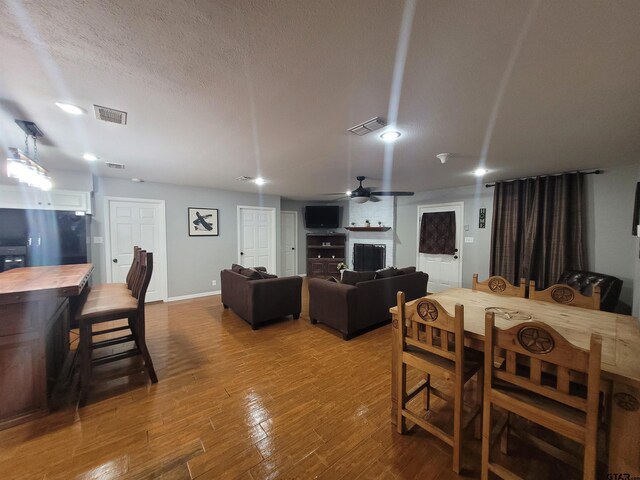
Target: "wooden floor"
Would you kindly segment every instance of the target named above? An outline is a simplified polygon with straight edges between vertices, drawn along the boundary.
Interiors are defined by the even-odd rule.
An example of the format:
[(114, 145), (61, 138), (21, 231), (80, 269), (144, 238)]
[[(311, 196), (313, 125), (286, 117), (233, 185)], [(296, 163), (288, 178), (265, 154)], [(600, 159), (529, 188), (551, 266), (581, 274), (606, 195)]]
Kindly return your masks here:
[[(459, 478), (451, 472), (451, 454), (448, 446), (419, 430), (401, 437), (389, 423), (391, 328), (387, 325), (346, 342), (330, 329), (310, 325), (306, 311), (299, 320), (286, 319), (255, 330), (229, 310), (223, 309), (218, 296), (194, 300), (148, 306), (148, 342), (160, 382), (151, 386), (141, 374), (104, 382), (90, 393), (88, 405), (77, 411), (73, 403), (77, 396), (71, 394), (65, 405), (47, 417), (0, 432), (0, 479), (105, 479), (116, 478), (181, 479), (238, 478), (247, 480), (272, 478), (317, 479), (442, 479)], [(478, 478), (480, 442), (472, 440), (463, 462), (468, 477)], [(536, 461), (536, 478), (552, 478), (559, 472)]]

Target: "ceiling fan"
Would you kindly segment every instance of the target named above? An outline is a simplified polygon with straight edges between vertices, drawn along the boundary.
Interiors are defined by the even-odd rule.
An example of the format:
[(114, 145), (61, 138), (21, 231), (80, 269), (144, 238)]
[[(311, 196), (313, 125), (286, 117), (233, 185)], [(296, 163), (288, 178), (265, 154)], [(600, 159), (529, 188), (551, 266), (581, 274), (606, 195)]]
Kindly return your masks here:
[(357, 180), (359, 181), (359, 186), (355, 189), (345, 193), (355, 202), (360, 204), (365, 203), (370, 200), (375, 202), (379, 201), (378, 196), (413, 196), (415, 192), (399, 191), (374, 191), (376, 187), (363, 187), (362, 183), (366, 177), (364, 176), (356, 176)]

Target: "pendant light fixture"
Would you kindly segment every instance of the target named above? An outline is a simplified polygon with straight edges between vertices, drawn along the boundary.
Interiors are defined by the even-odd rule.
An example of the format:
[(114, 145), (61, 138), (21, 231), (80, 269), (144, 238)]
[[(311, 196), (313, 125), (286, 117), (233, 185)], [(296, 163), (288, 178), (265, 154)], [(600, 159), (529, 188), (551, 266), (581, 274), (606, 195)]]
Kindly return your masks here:
[[(9, 154), (6, 159), (7, 163), (7, 176), (16, 179), (20, 182), (45, 191), (52, 189), (52, 182), (48, 172), (38, 161), (37, 138), (45, 136), (35, 123), (16, 119), (16, 123), (22, 128), (25, 133), (25, 150), (24, 152), (16, 148), (9, 148)], [(33, 159), (29, 153), (29, 136), (33, 141)]]

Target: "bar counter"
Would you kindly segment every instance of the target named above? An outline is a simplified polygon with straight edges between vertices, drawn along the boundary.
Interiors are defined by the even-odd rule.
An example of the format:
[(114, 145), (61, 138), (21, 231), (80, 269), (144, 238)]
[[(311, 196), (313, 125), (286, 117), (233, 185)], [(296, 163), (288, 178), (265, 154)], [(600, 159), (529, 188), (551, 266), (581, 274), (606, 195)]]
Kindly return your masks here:
[(93, 270), (92, 264), (18, 268), (0, 274), (0, 430), (49, 412), (51, 393), (65, 363), (69, 350), (70, 299), (81, 294)]

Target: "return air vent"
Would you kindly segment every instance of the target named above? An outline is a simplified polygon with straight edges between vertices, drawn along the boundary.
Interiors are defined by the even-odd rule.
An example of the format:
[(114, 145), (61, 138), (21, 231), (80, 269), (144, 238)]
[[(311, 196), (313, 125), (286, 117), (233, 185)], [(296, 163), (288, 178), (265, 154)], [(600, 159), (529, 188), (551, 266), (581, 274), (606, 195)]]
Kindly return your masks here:
[(237, 180), (244, 182), (254, 181), (254, 177), (246, 176), (242, 175), (244, 176), (241, 176), (237, 177)]
[(125, 169), (125, 165), (123, 164), (110, 162), (106, 162), (107, 167), (115, 169)]
[(365, 122), (360, 124), (359, 124), (348, 129), (348, 131), (354, 134), (359, 136), (363, 136), (369, 133), (384, 127), (386, 123), (382, 117), (375, 117)]
[(94, 104), (94, 109), (97, 120), (102, 120), (108, 122), (125, 125), (127, 124), (127, 112), (121, 111), (114, 109), (97, 105)]

